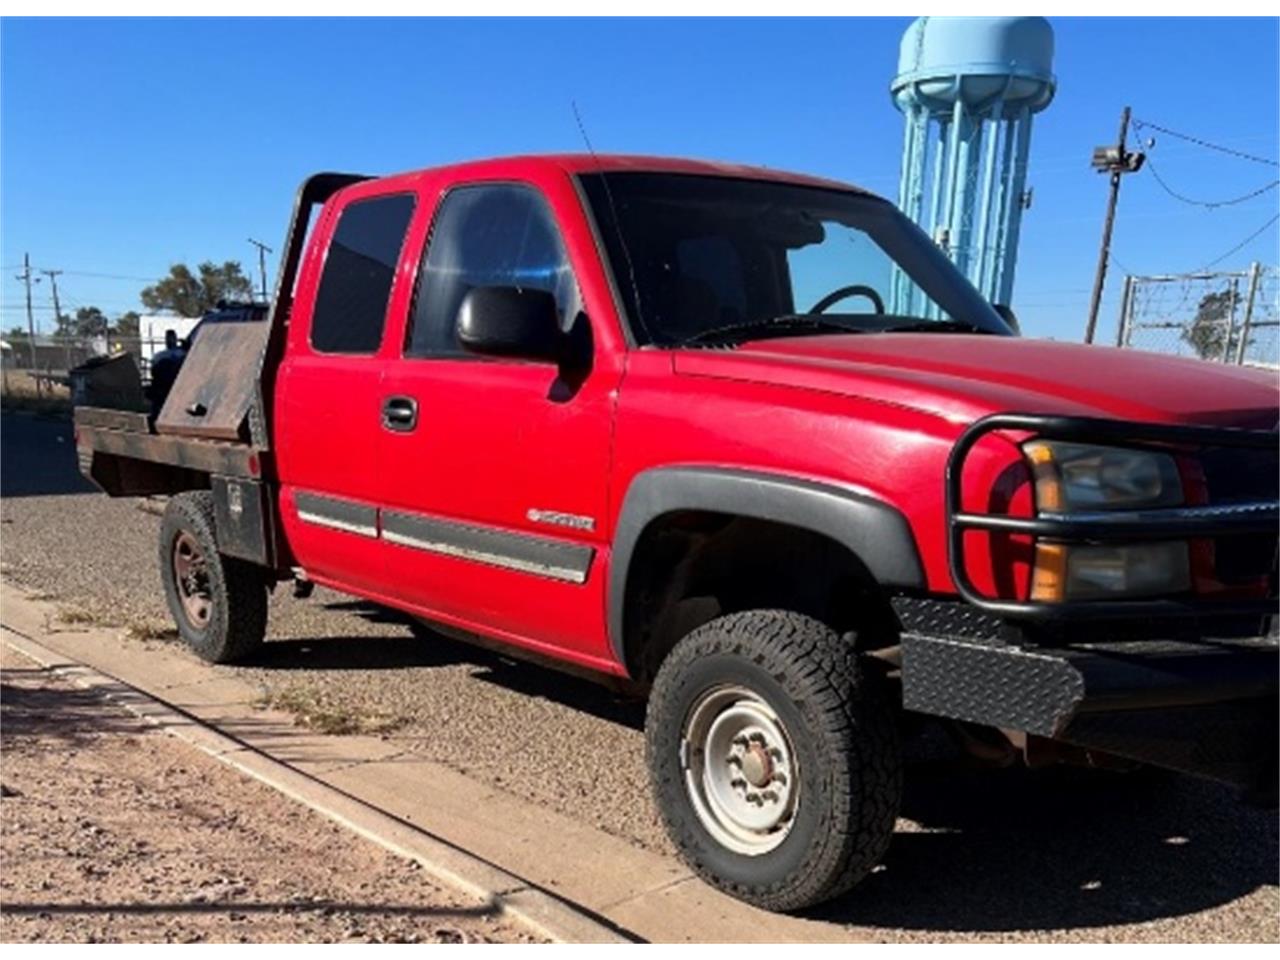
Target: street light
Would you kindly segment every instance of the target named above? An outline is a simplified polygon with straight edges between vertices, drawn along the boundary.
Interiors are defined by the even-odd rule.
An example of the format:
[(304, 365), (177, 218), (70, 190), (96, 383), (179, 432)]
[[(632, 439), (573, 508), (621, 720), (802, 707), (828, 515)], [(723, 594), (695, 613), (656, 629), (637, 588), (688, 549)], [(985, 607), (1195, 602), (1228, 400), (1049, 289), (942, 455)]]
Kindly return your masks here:
[(1110, 174), (1110, 190), (1085, 336), (1085, 343), (1093, 343), (1106, 272), (1121, 175), (1138, 172), (1145, 161), (1145, 154), (1141, 152), (1129, 152), (1126, 147), (1127, 130), (1130, 119), (1130, 107), (1125, 107), (1122, 114), (1117, 142), (1113, 145), (1096, 147), (1092, 152), (1091, 165), (1097, 172)]

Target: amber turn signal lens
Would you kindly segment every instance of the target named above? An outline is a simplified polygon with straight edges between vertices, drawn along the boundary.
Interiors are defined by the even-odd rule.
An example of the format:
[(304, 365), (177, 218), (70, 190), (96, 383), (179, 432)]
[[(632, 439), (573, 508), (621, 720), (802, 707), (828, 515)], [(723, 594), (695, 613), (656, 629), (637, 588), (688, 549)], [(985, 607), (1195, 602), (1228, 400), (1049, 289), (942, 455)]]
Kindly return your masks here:
[(1041, 442), (1028, 443), (1024, 448), (1026, 454), (1031, 463), (1037, 507), (1040, 511), (1061, 512), (1063, 508), (1063, 499), (1059, 472), (1054, 460), (1053, 448), (1048, 444)]
[(1045, 543), (1036, 543), (1035, 560), (1031, 585), (1031, 600), (1043, 602), (1060, 602), (1064, 600), (1066, 591), (1067, 547), (1061, 544)]

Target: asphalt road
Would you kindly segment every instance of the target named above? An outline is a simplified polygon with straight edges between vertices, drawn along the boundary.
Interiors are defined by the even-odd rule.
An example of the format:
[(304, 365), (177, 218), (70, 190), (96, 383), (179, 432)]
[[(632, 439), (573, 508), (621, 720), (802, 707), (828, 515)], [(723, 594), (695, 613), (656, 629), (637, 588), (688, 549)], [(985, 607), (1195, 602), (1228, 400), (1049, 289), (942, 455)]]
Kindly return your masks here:
[[(852, 894), (810, 914), (875, 940), (941, 940), (1280, 941), (1280, 833), (1274, 813), (1245, 808), (1228, 789), (1189, 778), (973, 771), (934, 761), (909, 767), (904, 814), (886, 863)], [(415, 634), (395, 613), (323, 590), (302, 602), (280, 589), (272, 599), (269, 642), (252, 666), (225, 669), (258, 683), (266, 695), (317, 702), (333, 714), (392, 726), (390, 736), (407, 748), (535, 803), (545, 804), (650, 849), (670, 851), (650, 802), (643, 762), (642, 709), (588, 683), (437, 637)], [(155, 564), (158, 517), (88, 490), (77, 474), (69, 424), (6, 413), (0, 420), (0, 573), (54, 596), (67, 608), (106, 622), (157, 628), (167, 625)]]

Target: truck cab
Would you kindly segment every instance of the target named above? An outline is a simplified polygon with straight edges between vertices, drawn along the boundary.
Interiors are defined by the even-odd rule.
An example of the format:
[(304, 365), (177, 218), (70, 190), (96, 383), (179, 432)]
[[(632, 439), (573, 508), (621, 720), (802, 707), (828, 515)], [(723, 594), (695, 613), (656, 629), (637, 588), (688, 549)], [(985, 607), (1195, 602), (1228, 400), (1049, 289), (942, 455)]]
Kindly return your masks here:
[(902, 783), (902, 740), (926, 717), (988, 760), (1161, 766), (1237, 784), (1257, 798), (1275, 794), (1278, 384), (1268, 374), (1128, 351), (1025, 339), (890, 202), (842, 183), (727, 164), (595, 155), (508, 158), (379, 178), (318, 174), (299, 193), (268, 323), (229, 325), (197, 340), (154, 427), (117, 411), (78, 409), (77, 440), (84, 471), (112, 495), (172, 494), (159, 545), (163, 583), (180, 632), (198, 653), (218, 663), (251, 656), (265, 633), (268, 590), (281, 580), (359, 595), (494, 645), (602, 679), (648, 698), (647, 753), (657, 805), (678, 850), (710, 883), (766, 908), (795, 909), (845, 892), (877, 864), (892, 834)]

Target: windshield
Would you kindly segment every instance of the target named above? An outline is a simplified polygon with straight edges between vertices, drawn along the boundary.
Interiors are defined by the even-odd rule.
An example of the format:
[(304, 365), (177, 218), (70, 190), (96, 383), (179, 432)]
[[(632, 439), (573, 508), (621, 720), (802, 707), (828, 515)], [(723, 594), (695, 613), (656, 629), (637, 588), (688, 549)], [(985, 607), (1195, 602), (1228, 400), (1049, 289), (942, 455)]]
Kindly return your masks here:
[(801, 332), (876, 332), (906, 328), (952, 332), (963, 330), (1009, 335), (1013, 332), (924, 233), (887, 201), (859, 193), (765, 181), (696, 175), (619, 172), (582, 175), (581, 179), (638, 342), (662, 346), (741, 340), (766, 335), (795, 335)]

